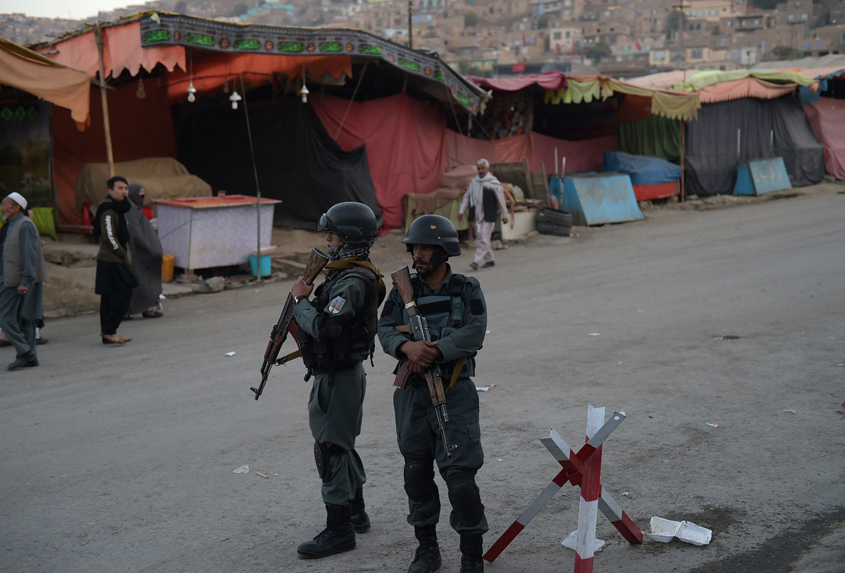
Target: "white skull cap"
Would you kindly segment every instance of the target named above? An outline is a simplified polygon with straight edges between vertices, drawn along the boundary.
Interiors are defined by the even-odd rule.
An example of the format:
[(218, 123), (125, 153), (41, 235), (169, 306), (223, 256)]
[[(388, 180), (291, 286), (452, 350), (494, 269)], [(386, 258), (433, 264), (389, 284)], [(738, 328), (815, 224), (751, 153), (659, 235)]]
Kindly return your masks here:
[(23, 196), (16, 192), (13, 192), (6, 196), (11, 199), (21, 207), (21, 209), (26, 209), (27, 205), (27, 201)]

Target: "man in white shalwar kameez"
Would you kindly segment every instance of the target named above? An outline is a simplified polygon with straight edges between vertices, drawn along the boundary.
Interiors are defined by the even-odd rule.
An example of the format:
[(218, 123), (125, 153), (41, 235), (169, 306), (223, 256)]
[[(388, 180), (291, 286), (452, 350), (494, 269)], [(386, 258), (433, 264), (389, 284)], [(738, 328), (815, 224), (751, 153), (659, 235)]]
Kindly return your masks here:
[[(473, 261), (470, 265), (473, 270), (477, 270), (483, 261), (482, 269), (495, 266), (491, 240), (497, 215), (497, 211), (503, 214), (502, 223), (508, 223), (507, 210), (504, 199), (504, 185), (494, 176), (489, 171), (489, 162), (485, 159), (480, 159), (477, 163), (478, 176), (473, 178), (459, 208), (458, 219), (462, 220), (465, 212), (470, 208), (470, 221), (474, 222), (476, 235), (476, 248)], [(485, 202), (485, 188), (487, 190)]]

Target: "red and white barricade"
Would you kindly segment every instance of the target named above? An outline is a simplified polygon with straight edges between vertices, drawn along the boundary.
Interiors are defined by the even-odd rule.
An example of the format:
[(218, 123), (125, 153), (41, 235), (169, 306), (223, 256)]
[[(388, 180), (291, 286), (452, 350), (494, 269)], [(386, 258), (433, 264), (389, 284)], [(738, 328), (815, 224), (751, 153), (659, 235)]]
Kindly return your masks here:
[(604, 408), (594, 408), (590, 405), (588, 409), (587, 438), (585, 444), (576, 454), (552, 427), (549, 437), (540, 440), (563, 468), (536, 499), (493, 545), (483, 557), (489, 562), (494, 561), (522, 530), (566, 483), (581, 487), (581, 494), (576, 548), (575, 573), (589, 573), (593, 571), (593, 559), (598, 508), (630, 544), (642, 544), (643, 534), (600, 483), (602, 444), (625, 418), (624, 412), (615, 412), (608, 421), (604, 422)]

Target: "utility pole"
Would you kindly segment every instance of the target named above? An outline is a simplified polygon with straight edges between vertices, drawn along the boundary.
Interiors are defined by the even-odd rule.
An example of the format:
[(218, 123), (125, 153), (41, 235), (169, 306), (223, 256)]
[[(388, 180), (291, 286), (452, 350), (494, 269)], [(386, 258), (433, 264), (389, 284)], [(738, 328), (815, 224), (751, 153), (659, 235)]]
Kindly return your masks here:
[(409, 44), (409, 48), (413, 49), (413, 27), (412, 23), (413, 5), (413, 0), (408, 0), (408, 30)]
[(681, 0), (681, 4), (675, 7), (679, 9), (679, 15), (677, 40), (678, 42), (677, 65), (677, 70), (681, 70), (682, 48), (682, 37), (683, 33), (684, 13), (684, 5), (683, 0)]

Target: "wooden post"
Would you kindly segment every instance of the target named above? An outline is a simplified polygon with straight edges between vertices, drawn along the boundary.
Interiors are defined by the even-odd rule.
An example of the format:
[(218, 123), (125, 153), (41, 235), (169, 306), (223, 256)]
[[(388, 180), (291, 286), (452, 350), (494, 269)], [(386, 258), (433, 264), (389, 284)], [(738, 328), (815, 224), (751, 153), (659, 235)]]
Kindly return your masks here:
[(100, 91), (104, 125), (105, 140), (108, 166), (110, 178), (115, 176), (114, 160), (112, 146), (106, 88), (106, 80), (104, 70), (104, 59), (103, 55), (104, 45), (102, 33), (101, 24), (97, 23), (94, 30), (98, 50)]
[(409, 39), (409, 48), (413, 49), (413, 33), (412, 18), (413, 4), (413, 0), (408, 0), (408, 21), (409, 29), (408, 27)]
[(685, 120), (681, 117), (680, 120), (681, 155), (680, 161), (682, 170), (681, 172), (680, 187), (681, 185), (680, 194), (680, 201), (685, 203)]

